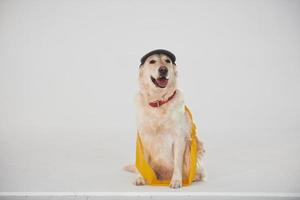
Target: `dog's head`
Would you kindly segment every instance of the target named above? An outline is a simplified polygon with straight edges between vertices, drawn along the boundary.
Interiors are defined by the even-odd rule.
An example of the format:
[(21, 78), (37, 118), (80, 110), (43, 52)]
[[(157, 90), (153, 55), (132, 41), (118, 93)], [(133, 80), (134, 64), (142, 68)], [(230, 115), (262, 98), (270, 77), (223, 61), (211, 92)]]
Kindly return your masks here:
[(141, 86), (145, 89), (155, 91), (153, 92), (165, 91), (176, 88), (176, 80), (177, 74), (175, 61), (176, 59), (174, 55), (170, 52), (166, 50), (155, 50), (150, 52), (144, 56), (141, 60), (141, 64), (139, 70), (139, 78)]

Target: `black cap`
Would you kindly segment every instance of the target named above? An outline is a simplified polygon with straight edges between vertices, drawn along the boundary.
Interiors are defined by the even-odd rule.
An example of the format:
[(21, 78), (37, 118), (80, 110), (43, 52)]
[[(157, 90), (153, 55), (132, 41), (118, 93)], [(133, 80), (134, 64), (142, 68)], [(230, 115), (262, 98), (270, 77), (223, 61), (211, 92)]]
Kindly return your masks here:
[(143, 65), (148, 57), (149, 57), (155, 54), (164, 54), (168, 56), (171, 60), (174, 65), (176, 60), (176, 59), (175, 55), (171, 52), (167, 50), (161, 49), (156, 49), (158, 50), (154, 50), (148, 53), (141, 58), (141, 64), (139, 65)]

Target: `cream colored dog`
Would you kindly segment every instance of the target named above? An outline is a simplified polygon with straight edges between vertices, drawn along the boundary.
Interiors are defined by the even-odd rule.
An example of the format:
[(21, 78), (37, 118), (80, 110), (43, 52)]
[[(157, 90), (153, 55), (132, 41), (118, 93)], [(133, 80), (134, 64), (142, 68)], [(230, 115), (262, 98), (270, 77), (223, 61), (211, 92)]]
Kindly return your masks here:
[[(188, 115), (184, 110), (185, 103), (183, 97), (182, 92), (178, 90), (176, 85), (177, 69), (175, 62), (175, 57), (171, 52), (164, 50), (156, 50), (149, 53), (142, 58), (142, 63), (139, 70), (139, 80), (140, 90), (137, 96), (137, 108), (138, 112), (137, 121), (137, 127), (144, 149), (144, 154), (147, 161), (154, 171), (158, 179), (165, 180), (171, 180), (170, 185), (171, 188), (178, 188), (182, 187), (182, 180), (188, 176), (189, 168), (188, 156), (190, 156), (190, 138), (192, 122)], [(200, 181), (205, 179), (205, 174), (202, 159), (204, 151), (202, 143), (198, 139), (198, 155), (196, 176), (194, 181)], [(144, 185), (146, 182), (143, 177), (139, 174), (135, 182), (136, 185)]]

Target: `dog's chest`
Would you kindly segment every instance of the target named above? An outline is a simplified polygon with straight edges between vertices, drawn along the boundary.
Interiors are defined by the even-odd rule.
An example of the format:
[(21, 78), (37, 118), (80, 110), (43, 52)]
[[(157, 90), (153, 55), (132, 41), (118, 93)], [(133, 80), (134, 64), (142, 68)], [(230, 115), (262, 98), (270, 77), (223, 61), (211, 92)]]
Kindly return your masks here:
[(173, 150), (174, 138), (173, 134), (167, 132), (161, 133), (162, 132), (158, 133), (142, 133), (141, 135), (141, 139), (143, 144), (144, 150), (147, 155), (149, 160), (153, 163), (162, 164), (160, 165), (168, 166), (172, 167), (173, 159)]
[[(156, 112), (146, 111), (145, 110), (140, 117), (140, 121), (139, 128), (140, 128), (142, 132), (152, 135), (155, 137), (158, 135), (168, 135), (172, 134), (174, 127), (173, 125), (176, 124), (176, 119), (173, 118), (168, 111)], [(165, 136), (160, 136), (163, 137)]]
[(140, 116), (141, 121), (140, 122), (139, 130), (144, 149), (144, 150), (152, 163), (157, 163), (172, 167), (173, 159), (173, 146), (175, 139), (177, 136), (174, 130), (176, 124), (176, 120), (170, 111), (164, 110), (160, 112), (155, 112), (158, 110), (150, 111), (146, 111)]

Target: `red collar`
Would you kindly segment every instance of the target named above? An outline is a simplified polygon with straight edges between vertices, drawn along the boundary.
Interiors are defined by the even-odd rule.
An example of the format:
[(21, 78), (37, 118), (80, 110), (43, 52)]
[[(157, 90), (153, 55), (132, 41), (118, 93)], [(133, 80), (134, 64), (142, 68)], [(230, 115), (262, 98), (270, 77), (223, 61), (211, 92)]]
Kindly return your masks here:
[(148, 104), (152, 107), (159, 107), (168, 102), (175, 96), (176, 92), (176, 89), (173, 94), (166, 100), (165, 101), (161, 100), (153, 101), (155, 102), (151, 102)]

